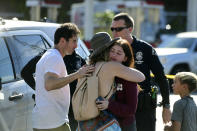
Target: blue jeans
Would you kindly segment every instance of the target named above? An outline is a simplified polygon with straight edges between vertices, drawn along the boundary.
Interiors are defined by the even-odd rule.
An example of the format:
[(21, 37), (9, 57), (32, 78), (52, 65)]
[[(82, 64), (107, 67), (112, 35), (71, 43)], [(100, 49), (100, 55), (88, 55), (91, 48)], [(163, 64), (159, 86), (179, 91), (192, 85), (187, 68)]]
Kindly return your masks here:
[[(115, 123), (114, 123), (111, 125), (102, 131), (121, 131), (121, 130), (120, 126)], [(76, 131), (81, 131), (81, 130), (77, 128)]]
[(114, 116), (110, 113), (106, 111), (105, 112), (101, 112), (100, 115), (95, 118), (89, 120), (83, 121), (79, 121), (78, 124), (78, 131), (101, 131), (99, 130), (106, 131), (121, 131), (121, 129), (118, 122)]

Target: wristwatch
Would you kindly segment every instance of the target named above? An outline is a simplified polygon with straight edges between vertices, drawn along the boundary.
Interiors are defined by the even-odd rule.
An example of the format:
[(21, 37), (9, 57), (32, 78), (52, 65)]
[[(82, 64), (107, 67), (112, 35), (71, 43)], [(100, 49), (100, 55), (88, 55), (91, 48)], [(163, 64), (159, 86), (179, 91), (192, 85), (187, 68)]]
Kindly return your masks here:
[(163, 104), (163, 107), (169, 109), (170, 109), (170, 104)]

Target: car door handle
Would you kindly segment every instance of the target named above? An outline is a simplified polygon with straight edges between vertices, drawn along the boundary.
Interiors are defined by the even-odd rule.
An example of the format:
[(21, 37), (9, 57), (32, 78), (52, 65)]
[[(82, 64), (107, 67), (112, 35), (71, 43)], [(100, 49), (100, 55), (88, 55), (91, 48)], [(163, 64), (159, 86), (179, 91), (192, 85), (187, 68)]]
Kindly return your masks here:
[(21, 99), (23, 96), (23, 94), (21, 93), (17, 94), (16, 94), (9, 96), (9, 101), (13, 101)]

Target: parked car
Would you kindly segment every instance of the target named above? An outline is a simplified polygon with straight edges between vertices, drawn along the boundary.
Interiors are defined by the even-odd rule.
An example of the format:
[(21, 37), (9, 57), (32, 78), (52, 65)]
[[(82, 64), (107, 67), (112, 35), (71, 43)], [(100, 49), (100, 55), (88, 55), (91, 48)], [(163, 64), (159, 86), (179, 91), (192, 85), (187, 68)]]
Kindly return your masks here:
[(168, 39), (166, 43), (165, 41), (158, 46), (158, 48), (156, 48), (156, 51), (159, 56), (160, 60), (164, 67), (165, 73), (166, 74), (176, 74), (177, 72), (186, 71), (190, 71), (196, 73), (197, 73), (197, 32), (184, 32), (176, 35), (169, 41)]
[[(32, 95), (34, 92), (23, 80), (20, 75), (21, 70), (28, 61), (42, 51), (51, 48), (53, 45), (53, 36), (55, 31), (59, 24), (27, 21), (10, 20), (6, 20), (0, 19), (0, 79), (0, 131), (32, 131), (31, 118), (32, 110), (35, 104), (32, 98)], [(78, 47), (75, 51), (84, 58), (87, 59), (89, 55), (88, 49), (86, 47), (83, 42), (79, 38)]]
[[(7, 30), (11, 30), (9, 31), (14, 30), (39, 30), (43, 32), (48, 35), (51, 40), (54, 41), (54, 35), (55, 31), (60, 25), (61, 24), (53, 23), (38, 22), (30, 21), (32, 22), (28, 21), (14, 20), (2, 20), (4, 19), (0, 20), (3, 21), (5, 23), (2, 28), (6, 29)], [(91, 55), (90, 54), (88, 49), (83, 41), (79, 38), (78, 41), (78, 47), (75, 49), (76, 51), (82, 58), (87, 59), (87, 56)], [(53, 47), (53, 42), (52, 45)], [(1, 23), (3, 22), (0, 22)]]

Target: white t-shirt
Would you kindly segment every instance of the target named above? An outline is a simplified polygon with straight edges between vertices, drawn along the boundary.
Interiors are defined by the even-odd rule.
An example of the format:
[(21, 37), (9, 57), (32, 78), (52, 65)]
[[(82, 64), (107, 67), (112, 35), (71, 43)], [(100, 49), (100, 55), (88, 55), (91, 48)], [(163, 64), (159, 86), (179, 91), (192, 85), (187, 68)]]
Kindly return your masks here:
[(69, 121), (68, 118), (68, 113), (70, 102), (70, 89), (69, 84), (59, 89), (54, 90), (50, 91), (47, 91), (44, 86), (44, 76), (47, 72), (51, 72), (56, 73), (59, 77), (67, 76), (67, 71), (62, 57), (58, 50), (54, 49), (50, 49), (45, 53), (39, 61), (36, 66), (36, 89), (35, 91), (36, 105), (33, 110), (32, 115), (32, 124), (33, 128), (42, 129), (46, 129), (55, 128), (60, 126)]

